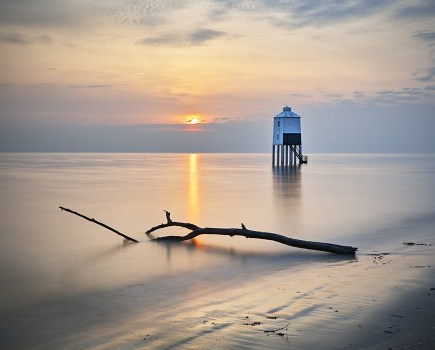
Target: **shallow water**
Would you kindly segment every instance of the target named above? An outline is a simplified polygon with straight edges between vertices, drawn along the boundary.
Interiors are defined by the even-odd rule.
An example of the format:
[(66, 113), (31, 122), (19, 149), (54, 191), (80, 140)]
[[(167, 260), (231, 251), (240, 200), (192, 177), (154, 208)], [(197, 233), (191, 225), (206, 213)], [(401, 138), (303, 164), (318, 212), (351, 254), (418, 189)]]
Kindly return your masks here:
[[(1, 315), (0, 328), (2, 345), (9, 349), (30, 348), (187, 348), (285, 348), (289, 343), (302, 345), (301, 336), (305, 328), (331, 316), (326, 303), (346, 305), (349, 313), (353, 312), (351, 296), (359, 295), (358, 303), (365, 299), (364, 288), (388, 288), (388, 275), (400, 273), (400, 266), (386, 266), (361, 289), (361, 284), (352, 285), (348, 282), (364, 276), (373, 258), (369, 253), (384, 251), (418, 260), (417, 251), (423, 257), (432, 251), (425, 245), (415, 250), (401, 244), (406, 241), (428, 242), (435, 237), (435, 155), (311, 155), (307, 165), (287, 168), (272, 167), (270, 155), (260, 154), (0, 154), (0, 250)], [(144, 234), (145, 229), (165, 221), (164, 209), (170, 211), (174, 220), (192, 222), (201, 226), (238, 227), (243, 222), (248, 228), (285, 234), (297, 238), (357, 246), (360, 250), (355, 260), (324, 253), (299, 250), (274, 243), (235, 237), (200, 237), (192, 244), (165, 244), (150, 242)], [(59, 205), (75, 210), (101, 221), (139, 240), (140, 244), (124, 243), (120, 237), (87, 221), (59, 210)], [(285, 329), (286, 337), (263, 332), (297, 321), (297, 328)], [(160, 234), (184, 234), (183, 229), (171, 229)], [(413, 268), (412, 279), (425, 270)], [(340, 322), (346, 322), (346, 312), (341, 309)]]

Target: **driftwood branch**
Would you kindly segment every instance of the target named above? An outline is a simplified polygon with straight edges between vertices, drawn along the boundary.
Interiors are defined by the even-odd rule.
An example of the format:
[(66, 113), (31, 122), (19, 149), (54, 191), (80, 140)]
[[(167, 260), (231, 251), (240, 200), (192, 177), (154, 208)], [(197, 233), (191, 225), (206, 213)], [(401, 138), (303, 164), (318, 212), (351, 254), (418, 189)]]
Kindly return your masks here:
[(248, 230), (243, 223), (241, 229), (235, 228), (210, 228), (208, 227), (202, 228), (190, 223), (178, 222), (172, 221), (170, 218), (170, 213), (166, 211), (167, 223), (161, 224), (151, 228), (145, 234), (150, 235), (151, 233), (160, 229), (177, 226), (189, 229), (191, 232), (183, 236), (166, 236), (155, 238), (152, 240), (165, 241), (183, 241), (192, 239), (200, 235), (217, 235), (238, 236), (242, 236), (248, 238), (264, 239), (273, 241), (294, 247), (347, 255), (354, 255), (358, 248), (328, 243), (308, 241), (290, 238), (289, 237), (274, 233), (250, 230)]
[(107, 225), (98, 221), (93, 218), (90, 218), (84, 215), (64, 207), (60, 206), (58, 207), (63, 211), (65, 211), (73, 214), (92, 222), (105, 228), (128, 240), (137, 243), (139, 242), (137, 240), (126, 235)]
[[(167, 222), (150, 228), (146, 233), (152, 240), (163, 241), (183, 241), (192, 239), (200, 235), (215, 235), (238, 236), (249, 238), (253, 238), (273, 241), (294, 247), (312, 250), (348, 255), (354, 255), (358, 248), (328, 243), (308, 241), (291, 238), (286, 236), (274, 233), (258, 231), (247, 229), (243, 222), (241, 225), (242, 228), (213, 228), (207, 227), (203, 228), (191, 223), (173, 221), (170, 216), (170, 212), (165, 210), (165, 213)], [(132, 238), (105, 224), (94, 219), (67, 208), (60, 206), (61, 210), (71, 213), (87, 220), (103, 227), (113, 232), (127, 240), (138, 243), (137, 239)], [(151, 232), (170, 227), (181, 227), (192, 231), (184, 236), (166, 236), (155, 238), (152, 237)]]

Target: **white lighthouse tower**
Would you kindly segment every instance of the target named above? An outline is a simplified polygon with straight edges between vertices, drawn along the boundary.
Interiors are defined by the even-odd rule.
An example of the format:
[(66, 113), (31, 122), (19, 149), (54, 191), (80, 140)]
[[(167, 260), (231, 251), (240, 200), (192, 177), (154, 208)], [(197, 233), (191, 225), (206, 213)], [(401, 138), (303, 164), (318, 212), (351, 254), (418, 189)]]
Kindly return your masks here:
[(307, 157), (302, 155), (301, 129), (300, 116), (292, 111), (290, 107), (285, 106), (282, 112), (274, 116), (273, 140), (272, 159), (273, 165), (278, 164), (286, 165), (300, 163), (307, 163)]

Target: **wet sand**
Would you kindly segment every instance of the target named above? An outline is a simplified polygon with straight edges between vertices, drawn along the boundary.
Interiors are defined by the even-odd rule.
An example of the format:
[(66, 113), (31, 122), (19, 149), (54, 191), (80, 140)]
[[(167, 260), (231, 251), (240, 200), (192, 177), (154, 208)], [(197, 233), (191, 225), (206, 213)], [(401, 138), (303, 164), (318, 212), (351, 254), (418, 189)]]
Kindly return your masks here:
[[(252, 348), (293, 349), (434, 349), (435, 342), (435, 251), (433, 246), (399, 247), (400, 253), (367, 253), (354, 260), (349, 260), (332, 257), (325, 267), (322, 262), (313, 263), (313, 269), (290, 273), (286, 269), (264, 277), (259, 281), (219, 293), (220, 302), (216, 305), (220, 311), (204, 311), (210, 307), (203, 305), (197, 305), (194, 318), (200, 325), (197, 333), (185, 337), (181, 334), (191, 332), (191, 328), (185, 329), (182, 319), (172, 321), (186, 331), (177, 332), (182, 342), (165, 344), (156, 342), (157, 348), (195, 348), (195, 344), (214, 344), (211, 348), (246, 349)], [(143, 338), (153, 348), (153, 336)], [(220, 334), (221, 338), (215, 336), (207, 337), (213, 333)], [(199, 326), (194, 322), (189, 325)]]
[(307, 262), (311, 268), (299, 268), (285, 264), (285, 258), (281, 261), (283, 269), (247, 279), (218, 286), (204, 282), (202, 288), (187, 291), (185, 295), (159, 304), (122, 321), (123, 326), (97, 327), (92, 335), (88, 334), (76, 344), (79, 348), (110, 349), (194, 349), (198, 348), (221, 349), (433, 349), (435, 344), (435, 253), (433, 246), (400, 247), (401, 252), (376, 253), (365, 253), (354, 259), (345, 259), (333, 256), (327, 256)]
[[(228, 273), (227, 266), (199, 271), (192, 277), (189, 271), (155, 282), (151, 286), (139, 284), (113, 290), (82, 295), (74, 299), (69, 298), (49, 301), (17, 317), (15, 323), (11, 317), (7, 337), (3, 337), (2, 344), (10, 349), (60, 349), (65, 348), (90, 349), (255, 349), (433, 349), (435, 344), (435, 247), (431, 245), (418, 246), (399, 246), (388, 252), (362, 252), (353, 258), (296, 250), (286, 254), (253, 256), (240, 254), (231, 261), (235, 271)], [(206, 251), (204, 255), (226, 254), (222, 251)], [(185, 249), (184, 244), (175, 249)]]
[[(435, 275), (434, 270), (432, 267), (426, 281), (421, 283), (418, 287), (412, 288), (405, 288), (399, 291), (396, 300), (380, 309), (373, 318), (372, 323), (377, 325), (378, 329), (383, 331), (379, 332), (371, 341), (356, 343), (355, 349), (422, 349), (427, 350), (434, 349), (435, 345), (435, 286)], [(372, 336), (370, 334), (366, 334), (366, 339)]]

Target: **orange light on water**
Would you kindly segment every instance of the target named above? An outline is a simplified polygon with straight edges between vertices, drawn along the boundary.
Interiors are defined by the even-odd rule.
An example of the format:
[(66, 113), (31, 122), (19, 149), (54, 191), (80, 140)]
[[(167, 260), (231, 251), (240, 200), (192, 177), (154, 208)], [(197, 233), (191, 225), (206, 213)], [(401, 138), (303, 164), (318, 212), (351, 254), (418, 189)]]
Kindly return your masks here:
[(191, 222), (197, 223), (198, 218), (199, 204), (199, 199), (198, 176), (198, 154), (189, 154), (188, 161), (189, 172), (188, 185), (188, 199), (189, 215)]
[(191, 240), (192, 241), (192, 245), (197, 249), (203, 249), (207, 246), (203, 243), (202, 243), (198, 237), (196, 237)]

